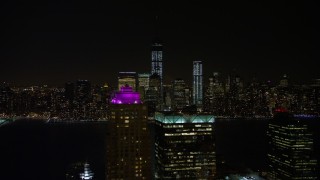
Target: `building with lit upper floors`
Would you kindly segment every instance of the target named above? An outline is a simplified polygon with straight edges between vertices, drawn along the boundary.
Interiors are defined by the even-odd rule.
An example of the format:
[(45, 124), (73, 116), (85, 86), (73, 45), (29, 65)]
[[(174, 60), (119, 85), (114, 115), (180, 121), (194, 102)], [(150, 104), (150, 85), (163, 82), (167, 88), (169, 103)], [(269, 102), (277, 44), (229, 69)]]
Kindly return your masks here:
[(214, 128), (214, 123), (215, 119), (212, 115), (204, 114), (186, 114), (170, 112), (164, 112), (162, 113), (156, 113), (155, 118), (155, 160), (156, 168), (155, 166), (156, 179), (214, 179), (216, 175), (216, 158)]
[(219, 80), (219, 75), (216, 71), (213, 75), (208, 78), (208, 83), (206, 86), (206, 88), (204, 94), (203, 110), (207, 112), (210, 112), (215, 115), (222, 115), (224, 111), (224, 91), (222, 83)]
[(137, 73), (135, 72), (119, 72), (118, 75), (118, 90), (120, 91), (122, 86), (125, 86), (127, 83), (131, 88), (132, 86), (133, 91), (137, 91)]
[(148, 91), (149, 86), (149, 82), (150, 74), (148, 73), (141, 73), (139, 74), (138, 75), (138, 92), (140, 93), (141, 99), (142, 100), (144, 100), (147, 89)]
[(172, 84), (173, 84), (172, 93), (172, 108), (176, 110), (180, 110), (184, 108), (184, 107), (188, 105), (186, 101), (186, 93), (185, 95), (186, 84), (184, 80), (180, 79), (175, 79), (177, 80), (174, 80)]
[(109, 109), (109, 122), (107, 140), (107, 151), (106, 155), (107, 159), (106, 175), (106, 179), (152, 179), (151, 152), (151, 142), (150, 135), (147, 124), (148, 118), (148, 114), (147, 107), (141, 102), (139, 92), (133, 92), (132, 87), (128, 86), (122, 86), (120, 91), (115, 93), (115, 95), (112, 100)]
[(269, 171), (268, 174), (268, 179), (281, 179), (294, 179), (298, 180), (303, 179), (317, 179), (317, 160), (315, 155), (314, 144), (314, 137), (312, 132), (308, 124), (309, 118), (295, 117), (287, 112), (278, 112), (275, 116), (268, 124), (267, 134), (268, 142), (268, 148), (267, 159)]
[(154, 40), (153, 44), (152, 42), (151, 57), (151, 74), (156, 74), (160, 76), (162, 83), (163, 77), (163, 47), (162, 43), (158, 40)]

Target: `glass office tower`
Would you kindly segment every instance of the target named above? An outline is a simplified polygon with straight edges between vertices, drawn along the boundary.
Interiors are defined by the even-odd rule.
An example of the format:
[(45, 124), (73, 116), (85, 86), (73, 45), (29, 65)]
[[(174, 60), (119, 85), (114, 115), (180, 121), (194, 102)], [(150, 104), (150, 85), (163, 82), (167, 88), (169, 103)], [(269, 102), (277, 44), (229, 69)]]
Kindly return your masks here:
[(310, 119), (294, 117), (294, 116), (286, 112), (280, 112), (275, 115), (274, 119), (269, 121), (267, 134), (268, 138), (268, 145), (269, 147), (267, 157), (269, 170), (268, 175), (268, 179), (294, 179), (298, 180), (303, 179), (317, 179), (316, 171), (317, 161), (315, 157), (314, 150), (314, 144), (313, 135), (308, 126), (307, 121), (310, 121)]
[(216, 172), (216, 156), (215, 149), (214, 126), (214, 117), (211, 115), (191, 114), (193, 115), (169, 112), (164, 113), (156, 113), (155, 118), (156, 119), (155, 126), (155, 143), (156, 179), (178, 179), (176, 178), (185, 179), (214, 179)]

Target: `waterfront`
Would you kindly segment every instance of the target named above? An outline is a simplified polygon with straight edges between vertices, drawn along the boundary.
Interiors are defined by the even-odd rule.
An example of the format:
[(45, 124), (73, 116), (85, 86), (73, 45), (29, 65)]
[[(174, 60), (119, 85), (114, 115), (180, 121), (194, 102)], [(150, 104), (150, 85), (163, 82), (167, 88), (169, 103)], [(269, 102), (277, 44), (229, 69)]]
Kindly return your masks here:
[[(64, 179), (66, 173), (72, 169), (71, 165), (81, 162), (89, 162), (96, 179), (104, 179), (105, 161), (106, 132), (107, 122), (63, 123), (49, 123), (39, 120), (19, 120), (0, 127), (1, 143), (1, 166), (0, 179), (38, 179)], [(267, 119), (239, 119), (235, 120), (217, 119), (215, 124), (216, 134), (216, 143), (218, 163), (218, 172), (234, 172), (247, 169), (256, 170), (266, 170), (266, 137)], [(222, 161), (226, 163), (221, 164)]]

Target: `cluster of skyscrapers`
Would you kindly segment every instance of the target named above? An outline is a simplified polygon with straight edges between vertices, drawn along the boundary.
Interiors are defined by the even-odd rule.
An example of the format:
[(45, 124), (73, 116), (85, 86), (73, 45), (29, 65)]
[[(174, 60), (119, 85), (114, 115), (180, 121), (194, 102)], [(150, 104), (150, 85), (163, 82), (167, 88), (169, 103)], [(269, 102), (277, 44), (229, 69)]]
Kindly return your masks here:
[[(203, 93), (203, 76), (202, 61), (193, 61), (193, 84), (191, 100), (185, 97), (188, 93), (184, 81), (180, 79), (175, 80), (172, 86), (173, 92), (173, 98), (168, 102), (166, 87), (163, 83), (162, 62), (162, 44), (156, 43), (152, 52), (152, 74), (139, 74), (136, 78), (133, 73), (119, 73), (119, 92), (115, 94), (111, 102), (109, 118), (111, 124), (109, 132), (108, 147), (107, 170), (106, 175), (108, 179), (138, 178), (143, 179), (213, 179), (222, 178), (217, 175), (217, 167), (215, 137), (215, 117), (211, 111), (205, 111)], [(316, 174), (318, 162), (315, 155), (312, 132), (302, 117), (295, 117), (286, 112), (282, 112), (285, 108), (274, 107), (273, 112), (275, 116), (268, 124), (268, 152), (267, 156), (268, 162), (268, 179), (315, 179), (319, 176)], [(239, 78), (229, 79), (228, 90), (232, 100), (238, 101), (237, 94), (241, 85)], [(213, 74), (216, 76), (210, 79), (209, 88), (215, 89), (220, 84), (216, 78), (217, 74)], [(288, 86), (287, 81), (282, 80), (280, 84), (281, 89), (285, 91)], [(155, 129), (153, 136), (148, 129), (151, 123)], [(214, 103), (217, 99), (211, 99)], [(144, 104), (140, 103), (143, 98)], [(132, 79), (137, 79), (136, 83)]]
[[(206, 114), (191, 114), (165, 111), (161, 112), (156, 112), (154, 118), (149, 119), (147, 105), (142, 104), (139, 93), (133, 91), (132, 87), (127, 85), (122, 87), (115, 95), (111, 101), (109, 109), (109, 122), (107, 140), (107, 162), (106, 179), (154, 179), (170, 179), (174, 178), (189, 179), (213, 179), (216, 175), (216, 161), (214, 133), (214, 116)], [(150, 126), (154, 126), (156, 131), (150, 131)]]
[[(162, 46), (159, 42), (155, 42), (152, 47), (151, 57), (152, 61), (151, 66), (151, 73), (139, 74), (137, 75), (132, 72), (120, 72), (118, 77), (119, 89), (113, 96), (109, 110), (108, 118), (110, 125), (108, 130), (107, 147), (107, 168), (106, 175), (107, 179), (132, 179), (136, 178), (141, 179), (174, 179), (178, 178), (183, 179), (213, 179), (216, 175), (216, 160), (214, 134), (214, 119), (213, 115), (171, 111), (165, 103), (165, 86), (163, 85)], [(202, 89), (202, 67), (198, 66), (199, 70), (196, 75), (197, 77), (196, 81), (200, 92)], [(178, 80), (175, 88), (184, 90), (184, 81), (180, 86)], [(185, 101), (185, 97), (180, 94), (176, 94), (177, 98), (182, 98), (181, 101)], [(149, 126), (154, 126), (156, 131), (150, 131)], [(196, 101), (201, 103), (201, 96), (198, 96)], [(176, 104), (182, 108), (181, 104)], [(199, 64), (202, 62), (195, 62)]]
[(185, 81), (181, 79), (174, 80), (171, 85), (164, 85), (163, 60), (163, 47), (161, 41), (154, 41), (152, 45), (151, 56), (151, 72), (149, 73), (123, 72), (119, 72), (118, 77), (118, 89), (126, 84), (132, 87), (141, 94), (141, 98), (148, 107), (149, 111), (149, 115), (153, 116), (155, 111), (171, 110), (181, 110), (186, 107), (195, 104), (198, 110), (202, 110), (203, 98), (203, 78), (202, 61), (193, 61), (193, 89), (186, 85)]
[[(268, 178), (273, 179), (315, 179), (319, 177), (316, 173), (318, 166), (318, 161), (314, 154), (314, 137), (305, 121), (304, 116), (297, 117), (281, 110), (286, 109), (295, 114), (311, 114), (315, 119), (320, 111), (319, 80), (308, 86), (290, 86), (286, 75), (277, 85), (252, 81), (248, 86), (244, 86), (242, 79), (236, 75), (230, 75), (224, 83), (218, 73), (213, 73), (208, 79), (208, 83), (204, 83), (203, 66), (202, 61), (193, 61), (192, 88), (182, 79), (176, 79), (169, 85), (164, 84), (163, 61), (163, 47), (161, 42), (157, 41), (152, 43), (151, 60), (151, 73), (119, 72), (117, 88), (112, 88), (108, 85), (100, 86), (92, 86), (88, 80), (79, 80), (74, 83), (67, 83), (64, 88), (33, 87), (25, 88), (11, 88), (3, 83), (0, 88), (0, 112), (3, 117), (19, 116), (63, 119), (76, 120), (108, 120), (106, 157), (106, 179), (217, 179), (217, 168), (215, 134), (215, 121), (217, 117), (255, 117), (260, 116), (267, 117), (276, 116), (268, 123), (268, 152), (267, 156), (269, 165)], [(155, 132), (150, 132), (150, 126), (154, 126)]]
[(222, 78), (220, 73), (214, 72), (210, 75), (206, 77), (204, 75), (202, 61), (193, 61), (193, 72), (189, 72), (192, 76), (192, 85), (190, 85), (183, 79), (179, 78), (175, 79), (169, 84), (165, 84), (163, 80), (164, 74), (162, 73), (163, 67), (161, 44), (156, 43), (155, 49), (152, 53), (151, 73), (123, 72), (118, 72), (118, 83), (115, 87), (107, 83), (103, 85), (93, 85), (89, 80), (81, 80), (66, 83), (64, 88), (41, 86), (19, 87), (13, 87), (5, 83), (0, 84), (0, 115), (3, 117), (35, 117), (35, 116), (74, 120), (89, 119), (87, 120), (103, 119), (107, 118), (107, 110), (114, 92), (126, 84), (130, 86), (141, 95), (141, 99), (148, 107), (149, 116), (152, 116), (156, 111), (193, 109), (195, 111), (205, 111), (219, 117), (271, 117), (275, 108), (284, 107), (295, 114), (319, 114), (320, 110), (320, 82), (319, 78), (308, 84), (300, 85), (290, 83), (288, 76), (284, 75), (279, 83), (273, 84), (270, 82), (260, 82), (255, 79), (245, 84), (241, 77), (235, 74), (228, 75), (226, 79)]

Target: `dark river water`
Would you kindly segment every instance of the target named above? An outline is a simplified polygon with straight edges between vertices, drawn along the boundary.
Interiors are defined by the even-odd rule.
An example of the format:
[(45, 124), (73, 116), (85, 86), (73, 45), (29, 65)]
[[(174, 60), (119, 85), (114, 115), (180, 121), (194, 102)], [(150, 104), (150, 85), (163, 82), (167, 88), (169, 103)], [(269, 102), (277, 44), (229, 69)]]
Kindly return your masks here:
[[(80, 162), (88, 162), (94, 174), (95, 179), (104, 179), (105, 160), (105, 144), (106, 128), (107, 124), (105, 122), (95, 123), (74, 123), (70, 124), (64, 123), (45, 123), (39, 120), (20, 120), (0, 127), (1, 147), (0, 151), (1, 159), (0, 179), (6, 180), (13, 179), (59, 179), (65, 179), (65, 173), (72, 171), (73, 164)], [(228, 167), (258, 169), (266, 169), (266, 135), (267, 119), (251, 120), (238, 119), (236, 120), (224, 120), (216, 120), (216, 138), (217, 158), (219, 162), (225, 162), (223, 167)]]

